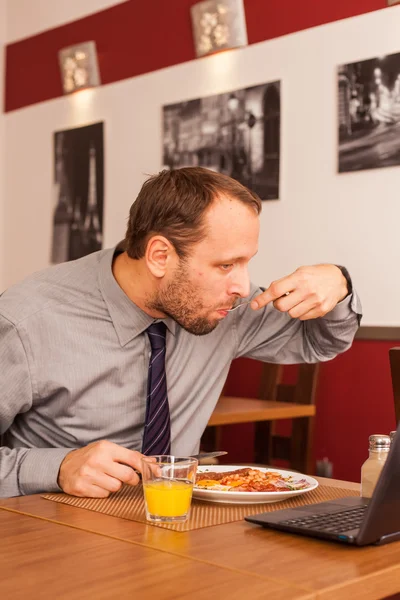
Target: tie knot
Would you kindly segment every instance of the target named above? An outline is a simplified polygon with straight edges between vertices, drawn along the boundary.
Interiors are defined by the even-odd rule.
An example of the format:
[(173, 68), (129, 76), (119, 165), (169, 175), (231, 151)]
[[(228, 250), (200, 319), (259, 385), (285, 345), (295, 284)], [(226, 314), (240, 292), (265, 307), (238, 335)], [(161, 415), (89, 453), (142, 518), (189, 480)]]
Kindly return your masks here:
[(164, 322), (158, 322), (150, 325), (146, 330), (149, 336), (152, 351), (160, 349), (160, 350), (165, 347), (166, 339), (166, 326)]

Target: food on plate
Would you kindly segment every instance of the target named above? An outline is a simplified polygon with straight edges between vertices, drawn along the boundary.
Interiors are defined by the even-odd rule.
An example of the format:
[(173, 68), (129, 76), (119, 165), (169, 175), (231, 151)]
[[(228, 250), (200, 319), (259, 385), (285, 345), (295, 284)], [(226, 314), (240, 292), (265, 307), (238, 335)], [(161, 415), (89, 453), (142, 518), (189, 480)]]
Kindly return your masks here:
[(305, 478), (296, 479), (292, 476), (283, 476), (282, 473), (271, 471), (264, 472), (259, 469), (245, 468), (222, 472), (208, 471), (197, 473), (195, 488), (200, 489), (208, 489), (221, 491), (250, 492), (281, 492), (305, 489), (312, 486)]

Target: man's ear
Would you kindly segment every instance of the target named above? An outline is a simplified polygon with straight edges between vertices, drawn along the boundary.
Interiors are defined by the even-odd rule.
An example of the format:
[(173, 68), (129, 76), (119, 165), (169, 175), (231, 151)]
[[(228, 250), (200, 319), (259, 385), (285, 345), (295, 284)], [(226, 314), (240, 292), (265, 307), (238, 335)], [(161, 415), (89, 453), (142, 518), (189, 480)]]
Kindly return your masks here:
[(175, 259), (176, 255), (175, 249), (169, 240), (163, 236), (159, 235), (155, 235), (149, 239), (146, 249), (145, 257), (147, 265), (152, 275), (158, 278), (163, 278), (171, 263)]

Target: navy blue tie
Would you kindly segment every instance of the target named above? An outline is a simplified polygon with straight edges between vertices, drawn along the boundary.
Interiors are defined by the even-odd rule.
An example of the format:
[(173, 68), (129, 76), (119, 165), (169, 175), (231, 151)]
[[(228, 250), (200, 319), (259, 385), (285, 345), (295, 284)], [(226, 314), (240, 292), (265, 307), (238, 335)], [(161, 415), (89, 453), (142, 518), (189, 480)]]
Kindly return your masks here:
[(171, 434), (170, 429), (170, 419), (165, 366), (166, 342), (166, 325), (162, 322), (157, 322), (149, 326), (146, 330), (150, 340), (151, 348), (151, 355), (149, 364), (148, 383), (147, 400), (145, 424), (142, 447), (142, 453), (146, 455), (161, 455), (170, 453)]

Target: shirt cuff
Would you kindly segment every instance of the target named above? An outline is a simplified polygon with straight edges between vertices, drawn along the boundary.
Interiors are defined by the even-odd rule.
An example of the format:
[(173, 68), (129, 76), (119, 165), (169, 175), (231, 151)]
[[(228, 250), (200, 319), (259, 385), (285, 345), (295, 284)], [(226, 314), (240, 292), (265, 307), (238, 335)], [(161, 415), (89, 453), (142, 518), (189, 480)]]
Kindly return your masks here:
[(43, 448), (37, 449), (33, 448), (28, 450), (20, 466), (18, 478), (19, 489), (22, 495), (26, 495), (45, 492), (63, 492), (57, 482), (60, 466), (66, 455), (74, 449), (72, 448)]
[(328, 313), (322, 318), (333, 321), (342, 321), (344, 320), (353, 314), (357, 314), (358, 323), (359, 325), (362, 317), (362, 310), (361, 303), (358, 296), (354, 290), (351, 295), (347, 296), (340, 302)]

